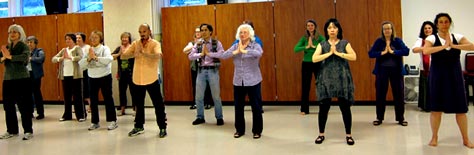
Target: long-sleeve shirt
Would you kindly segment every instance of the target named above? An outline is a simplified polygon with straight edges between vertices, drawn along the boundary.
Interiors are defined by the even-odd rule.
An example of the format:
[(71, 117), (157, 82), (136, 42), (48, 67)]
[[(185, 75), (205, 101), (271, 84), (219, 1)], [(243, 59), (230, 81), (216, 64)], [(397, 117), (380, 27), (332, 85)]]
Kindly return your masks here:
[[(71, 54), (68, 54), (71, 58), (73, 69), (72, 67), (73, 73), (72, 71), (74, 80), (75, 79), (78, 79), (83, 77), (83, 72), (78, 63), (83, 57), (83, 53), (82, 49), (78, 46), (74, 46), (70, 51), (71, 51)], [(64, 55), (64, 54), (68, 52), (68, 50), (67, 48), (63, 48), (61, 51), (52, 58), (52, 62), (54, 63), (58, 63)], [(64, 78), (64, 61), (66, 60), (62, 60), (60, 66), (59, 64), (60, 67), (58, 71), (58, 78), (61, 80), (65, 79)]]
[[(395, 52), (392, 54), (388, 53), (384, 55), (381, 54), (385, 49), (387, 45), (386, 41), (381, 38), (378, 38), (374, 43), (374, 44), (368, 53), (370, 58), (376, 58), (376, 63), (373, 72), (375, 74), (377, 73), (380, 66), (383, 66), (383, 64), (393, 64), (390, 66), (398, 66), (403, 67), (403, 61), (402, 56), (408, 56), (410, 50), (404, 43), (400, 38), (393, 38), (395, 39), (390, 42), (390, 45), (391, 49)], [(404, 71), (403, 69), (402, 72)]]
[[(201, 66), (215, 66), (215, 64), (214, 60), (216, 57), (209, 55), (201, 57), (200, 53), (203, 52), (198, 50), (199, 46), (200, 45), (196, 44), (195, 45), (188, 56), (189, 59), (191, 60), (195, 60), (201, 58), (200, 65)], [(224, 51), (224, 50), (220, 41), (217, 41), (217, 46), (216, 51), (211, 51), (213, 50), (212, 45), (212, 39), (210, 39), (206, 41), (202, 46), (206, 46), (206, 47), (210, 54), (211, 53), (223, 53)]]
[[(4, 75), (4, 80), (14, 80), (18, 79), (29, 78), (29, 72), (26, 66), (28, 62), (29, 56), (30, 51), (28, 46), (24, 43), (20, 41), (13, 47), (12, 48), (13, 44), (8, 45), (7, 49), (8, 48), (10, 52), (11, 58), (12, 59), (7, 59), (3, 62), (5, 66)], [(0, 57), (3, 57), (3, 55), (0, 51)]]
[(30, 60), (33, 76), (34, 79), (40, 78), (44, 76), (43, 65), (43, 64), (45, 60), (45, 55), (43, 49), (39, 48), (35, 48), (31, 53), (31, 60)]
[(97, 58), (97, 60), (92, 60), (90, 61), (86, 60), (90, 57), (88, 51), (87, 53), (84, 57), (79, 63), (80, 64), (82, 68), (87, 68), (89, 78), (100, 78), (105, 76), (111, 74), (111, 70), (113, 58), (111, 54), (110, 48), (101, 44), (99, 44), (99, 45), (95, 47), (91, 47), (95, 54)]
[(151, 84), (157, 80), (158, 80), (159, 67), (160, 59), (162, 58), (162, 54), (161, 47), (160, 43), (153, 39), (149, 38), (144, 45), (140, 39), (133, 42), (129, 48), (121, 55), (121, 59), (135, 58), (134, 63), (133, 69), (132, 80), (136, 85), (146, 85)]
[(244, 49), (248, 51), (245, 54), (241, 53), (235, 55), (234, 56), (232, 52), (238, 49), (238, 44), (235, 44), (223, 53), (211, 53), (210, 56), (225, 59), (233, 57), (234, 70), (233, 85), (236, 86), (254, 86), (258, 84), (262, 81), (262, 77), (261, 72), (259, 65), (259, 61), (263, 53), (261, 46), (253, 41)]
[(308, 44), (308, 38), (304, 36), (301, 38), (295, 46), (294, 48), (294, 52), (297, 53), (303, 51), (304, 51), (303, 63), (304, 62), (312, 62), (312, 57), (315, 51), (317, 46), (320, 42), (325, 41), (325, 38), (321, 35), (320, 34), (317, 38), (313, 38), (312, 41), (315, 48), (309, 47), (311, 48), (306, 49), (306, 47)]

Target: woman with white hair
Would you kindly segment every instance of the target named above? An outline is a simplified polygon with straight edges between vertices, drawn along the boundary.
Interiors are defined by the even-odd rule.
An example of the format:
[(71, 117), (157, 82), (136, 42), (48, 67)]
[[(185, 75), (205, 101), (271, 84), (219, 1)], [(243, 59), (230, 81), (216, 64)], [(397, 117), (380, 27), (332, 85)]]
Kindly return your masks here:
[(3, 93), (3, 106), (5, 111), (5, 115), (7, 130), (6, 134), (0, 135), (0, 139), (6, 139), (18, 136), (18, 122), (15, 105), (16, 103), (21, 114), (22, 125), (24, 130), (24, 135), (23, 140), (30, 140), (33, 136), (32, 122), (33, 110), (33, 103), (31, 95), (31, 81), (29, 77), (29, 72), (26, 65), (28, 63), (30, 50), (26, 43), (26, 36), (23, 29), (20, 25), (14, 24), (8, 28), (8, 45), (1, 45), (0, 62), (5, 64), (3, 87), (2, 89)]
[(248, 95), (252, 109), (253, 119), (253, 126), (252, 130), (254, 139), (260, 139), (263, 128), (263, 122), (261, 105), (260, 104), (262, 99), (261, 94), (261, 84), (262, 78), (259, 66), (259, 61), (263, 53), (261, 46), (255, 42), (255, 34), (253, 28), (247, 24), (241, 24), (237, 30), (236, 37), (239, 41), (239, 43), (235, 44), (222, 54), (218, 53), (209, 53), (211, 56), (225, 59), (228, 58), (233, 57), (234, 69), (234, 75), (233, 79), (234, 91), (235, 113), (235, 125), (236, 131), (233, 138), (239, 138), (245, 134), (245, 120), (244, 116), (245, 96)]

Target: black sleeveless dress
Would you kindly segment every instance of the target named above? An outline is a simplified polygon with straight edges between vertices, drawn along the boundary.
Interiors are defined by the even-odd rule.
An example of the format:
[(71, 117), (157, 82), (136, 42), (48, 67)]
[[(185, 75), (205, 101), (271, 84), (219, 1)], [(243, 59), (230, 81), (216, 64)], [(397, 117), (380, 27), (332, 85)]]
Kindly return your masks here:
[[(316, 85), (316, 90), (317, 100), (320, 101), (327, 98), (343, 98), (349, 101), (349, 105), (354, 103), (354, 86), (351, 73), (349, 64), (347, 60), (333, 54), (321, 62), (320, 71), (317, 76)], [(347, 54), (346, 47), (348, 44), (348, 40), (340, 40), (336, 45), (336, 50), (343, 53)], [(321, 54), (324, 54), (330, 51), (331, 46), (326, 40), (320, 43), (322, 50)]]
[[(461, 50), (452, 48), (449, 50), (445, 49), (431, 55), (431, 63), (429, 75), (430, 100), (431, 104), (431, 110), (436, 111), (448, 113), (466, 113), (468, 110), (468, 106), (466, 98), (463, 75), (461, 66), (460, 61), (460, 56)], [(435, 42), (433, 46), (442, 46), (438, 35), (434, 35), (435, 37)], [(452, 34), (453, 42), (454, 44), (458, 44), (458, 42)]]

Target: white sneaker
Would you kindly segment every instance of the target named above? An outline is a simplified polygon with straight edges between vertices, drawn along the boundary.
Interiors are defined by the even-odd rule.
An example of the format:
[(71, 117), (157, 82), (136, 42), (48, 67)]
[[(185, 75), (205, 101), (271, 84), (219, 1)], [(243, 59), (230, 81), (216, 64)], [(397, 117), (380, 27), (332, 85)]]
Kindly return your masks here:
[(114, 121), (110, 122), (107, 128), (109, 129), (107, 130), (113, 130), (117, 128), (118, 126), (116, 122), (117, 121)]
[(33, 133), (25, 133), (23, 139), (21, 140), (28, 140), (32, 138), (33, 138)]
[(100, 126), (101, 125), (92, 123), (88, 129), (89, 131), (94, 130), (100, 128)]
[(11, 134), (7, 132), (5, 134), (1, 135), (0, 134), (0, 139), (7, 139), (18, 136), (18, 134)]

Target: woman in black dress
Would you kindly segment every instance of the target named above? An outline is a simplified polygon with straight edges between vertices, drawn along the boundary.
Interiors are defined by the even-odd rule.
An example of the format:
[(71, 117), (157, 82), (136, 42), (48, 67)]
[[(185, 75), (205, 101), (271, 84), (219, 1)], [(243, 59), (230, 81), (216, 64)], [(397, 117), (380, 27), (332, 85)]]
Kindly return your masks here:
[(318, 101), (320, 101), (320, 107), (318, 119), (319, 129), (319, 135), (315, 141), (316, 144), (321, 144), (325, 139), (324, 132), (325, 134), (325, 127), (332, 98), (338, 98), (338, 103), (342, 114), (345, 127), (346, 137), (346, 141), (348, 145), (353, 145), (355, 142), (351, 134), (352, 117), (350, 108), (354, 101), (354, 86), (348, 60), (349, 61), (356, 61), (356, 54), (348, 41), (342, 39), (342, 28), (337, 19), (331, 18), (325, 24), (324, 29), (327, 40), (322, 42), (316, 46), (316, 50), (313, 55), (312, 60), (314, 63), (321, 62), (320, 71), (317, 76), (316, 85), (316, 93)]
[(466, 98), (463, 75), (460, 63), (460, 56), (461, 50), (474, 50), (474, 46), (467, 38), (460, 34), (450, 33), (450, 29), (452, 25), (452, 18), (446, 13), (440, 13), (435, 18), (434, 23), (439, 33), (427, 36), (424, 46), (423, 54), (431, 54), (431, 63), (429, 75), (429, 81), (431, 109), (431, 115), (430, 120), (432, 132), (432, 138), (428, 145), (433, 146), (437, 146), (438, 142), (438, 134), (442, 113), (456, 113), (456, 121), (461, 133), (464, 145), (469, 148), (474, 148), (474, 144), (469, 139), (467, 118), (466, 114), (468, 110), (468, 106)]

